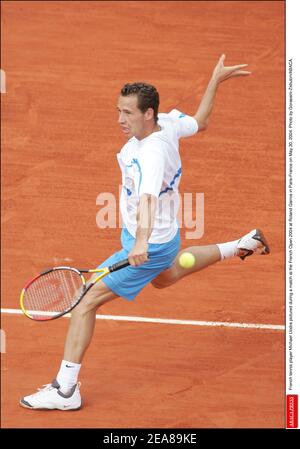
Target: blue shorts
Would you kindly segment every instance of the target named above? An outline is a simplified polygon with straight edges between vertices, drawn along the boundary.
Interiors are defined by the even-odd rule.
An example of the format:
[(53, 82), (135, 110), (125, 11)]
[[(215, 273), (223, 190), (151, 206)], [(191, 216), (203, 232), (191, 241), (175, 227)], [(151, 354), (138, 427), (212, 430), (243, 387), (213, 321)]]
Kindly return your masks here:
[[(105, 276), (102, 280), (114, 293), (128, 300), (134, 300), (138, 293), (149, 283), (163, 271), (171, 267), (177, 255), (180, 248), (180, 229), (171, 241), (163, 244), (149, 244), (148, 250), (149, 260), (143, 264), (137, 267), (130, 266)], [(135, 244), (135, 238), (130, 234), (126, 228), (123, 228), (121, 235), (122, 250), (114, 254), (104, 261), (98, 268), (106, 267), (127, 258), (129, 253)]]

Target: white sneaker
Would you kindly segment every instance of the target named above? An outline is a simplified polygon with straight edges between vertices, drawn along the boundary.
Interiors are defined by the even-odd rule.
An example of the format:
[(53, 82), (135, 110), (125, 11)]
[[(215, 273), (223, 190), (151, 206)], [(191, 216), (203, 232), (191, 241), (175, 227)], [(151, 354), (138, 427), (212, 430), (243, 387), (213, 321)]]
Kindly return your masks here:
[(238, 255), (243, 261), (247, 257), (253, 254), (264, 255), (269, 254), (270, 250), (266, 240), (261, 230), (257, 229), (254, 229), (240, 239), (238, 243), (237, 247), (239, 251)]
[(68, 395), (63, 394), (59, 389), (59, 385), (56, 380), (51, 384), (47, 384), (42, 387), (38, 389), (38, 392), (28, 396), (23, 397), (20, 401), (20, 406), (31, 409), (48, 409), (71, 410), (75, 410), (80, 409), (82, 404), (80, 392), (79, 387), (80, 387), (80, 383), (75, 384)]

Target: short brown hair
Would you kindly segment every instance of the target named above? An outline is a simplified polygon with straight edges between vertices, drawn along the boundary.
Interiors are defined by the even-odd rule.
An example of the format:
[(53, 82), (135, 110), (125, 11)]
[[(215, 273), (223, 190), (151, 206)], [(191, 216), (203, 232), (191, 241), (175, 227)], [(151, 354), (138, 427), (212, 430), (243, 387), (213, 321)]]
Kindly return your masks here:
[(138, 99), (138, 107), (144, 114), (148, 108), (152, 108), (154, 112), (154, 119), (156, 124), (158, 119), (157, 114), (158, 116), (159, 98), (159, 94), (156, 88), (152, 85), (147, 83), (141, 82), (137, 82), (133, 83), (129, 83), (125, 84), (121, 90), (121, 96), (137, 95)]

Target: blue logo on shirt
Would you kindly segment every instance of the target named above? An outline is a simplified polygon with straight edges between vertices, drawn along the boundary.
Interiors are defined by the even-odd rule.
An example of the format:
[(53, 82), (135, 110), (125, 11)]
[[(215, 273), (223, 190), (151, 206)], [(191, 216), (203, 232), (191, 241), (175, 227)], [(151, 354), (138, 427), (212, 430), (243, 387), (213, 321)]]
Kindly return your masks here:
[(180, 167), (174, 176), (171, 182), (170, 181), (170, 185), (164, 189), (164, 190), (160, 192), (159, 196), (161, 196), (163, 194), (173, 190), (173, 187), (177, 178), (181, 176), (182, 171), (181, 167)]
[(187, 114), (181, 113), (179, 117), (180, 118), (187, 116), (185, 115)]
[[(126, 167), (130, 168), (134, 166), (132, 165), (136, 165), (137, 167), (140, 179), (139, 178), (138, 193), (139, 195), (139, 192), (142, 180), (142, 174), (141, 167), (138, 160), (135, 158), (134, 157), (131, 161), (131, 165), (126, 165)], [(125, 186), (122, 187), (126, 190), (128, 196), (130, 196), (132, 193), (132, 191)]]
[(122, 187), (125, 189), (125, 190), (128, 196), (131, 196), (132, 192), (132, 191), (125, 186)]

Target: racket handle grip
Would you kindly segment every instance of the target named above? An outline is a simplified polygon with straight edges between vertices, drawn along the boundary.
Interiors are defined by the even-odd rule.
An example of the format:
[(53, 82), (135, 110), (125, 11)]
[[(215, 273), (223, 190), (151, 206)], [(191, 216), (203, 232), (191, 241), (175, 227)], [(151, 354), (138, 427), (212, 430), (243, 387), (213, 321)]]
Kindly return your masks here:
[(129, 259), (125, 259), (112, 265), (108, 267), (109, 271), (112, 272), (119, 270), (126, 267), (130, 265), (130, 264), (128, 260)]

